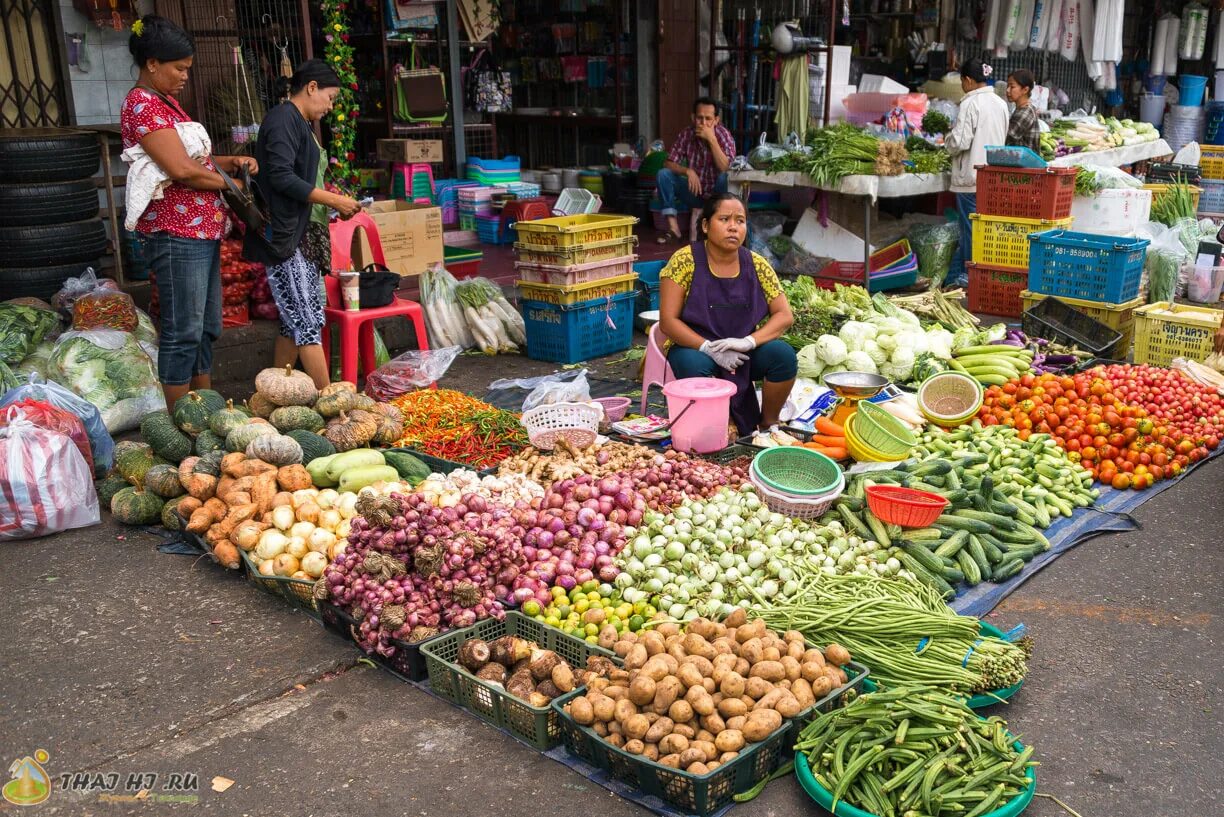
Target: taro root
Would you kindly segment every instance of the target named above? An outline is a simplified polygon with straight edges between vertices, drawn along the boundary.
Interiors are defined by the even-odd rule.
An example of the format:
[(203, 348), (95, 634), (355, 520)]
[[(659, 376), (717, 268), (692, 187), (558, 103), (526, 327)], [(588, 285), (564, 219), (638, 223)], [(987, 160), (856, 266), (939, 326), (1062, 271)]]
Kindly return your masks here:
[(508, 675), (506, 668), (499, 664), (491, 662), (481, 667), (476, 673), (477, 677), (488, 682), (504, 686), (506, 682)]
[(475, 638), (464, 642), (460, 647), (458, 655), (459, 663), (469, 671), (476, 672), (489, 663), (491, 652), (489, 645), (481, 639)]
[(490, 652), (490, 660), (509, 668), (519, 662), (532, 657), (535, 646), (532, 642), (513, 636), (508, 635), (500, 637), (489, 644)]
[(511, 676), (505, 684), (506, 690), (512, 695), (525, 701), (529, 700), (532, 694), (535, 693), (535, 685), (529, 671), (524, 672), (517, 672)]
[(557, 654), (550, 650), (541, 650), (532, 656), (530, 665), (530, 669), (532, 676), (537, 682), (551, 678), (553, 668), (563, 663), (563, 659)]

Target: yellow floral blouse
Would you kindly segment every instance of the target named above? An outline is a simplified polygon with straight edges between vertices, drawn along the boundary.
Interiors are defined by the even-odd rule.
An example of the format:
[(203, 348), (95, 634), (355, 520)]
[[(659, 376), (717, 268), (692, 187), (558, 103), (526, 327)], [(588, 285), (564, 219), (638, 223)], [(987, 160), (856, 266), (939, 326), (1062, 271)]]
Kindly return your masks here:
[[(691, 247), (686, 245), (674, 254), (660, 273), (661, 279), (669, 279), (681, 286), (687, 295), (692, 283), (695, 270), (695, 265)], [(771, 301), (783, 293), (776, 273), (768, 262), (758, 254), (752, 253), (755, 271), (767, 301)]]

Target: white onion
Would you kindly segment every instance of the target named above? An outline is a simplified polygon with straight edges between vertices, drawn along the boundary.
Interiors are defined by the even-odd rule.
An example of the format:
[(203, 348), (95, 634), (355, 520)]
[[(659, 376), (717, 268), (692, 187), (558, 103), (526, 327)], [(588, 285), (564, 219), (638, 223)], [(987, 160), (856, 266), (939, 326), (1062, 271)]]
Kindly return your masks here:
[(276, 528), (270, 528), (262, 533), (255, 548), (255, 555), (260, 561), (271, 560), (284, 552), (289, 543), (289, 538)]
[(271, 521), (276, 528), (282, 531), (288, 531), (296, 521), (296, 517), (292, 506), (280, 506), (273, 509), (271, 513)]

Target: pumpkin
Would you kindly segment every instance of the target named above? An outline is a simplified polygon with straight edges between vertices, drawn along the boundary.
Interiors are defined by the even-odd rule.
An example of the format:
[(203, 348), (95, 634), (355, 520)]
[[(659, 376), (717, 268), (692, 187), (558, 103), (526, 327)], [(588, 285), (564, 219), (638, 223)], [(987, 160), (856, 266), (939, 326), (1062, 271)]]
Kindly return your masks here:
[(140, 486), (132, 486), (122, 490), (113, 497), (111, 503), (111, 511), (117, 520), (123, 524), (141, 526), (159, 523), (164, 504), (163, 500), (154, 494), (143, 490)]
[(153, 465), (146, 474), (144, 482), (146, 489), (160, 497), (169, 499), (181, 496), (185, 491), (180, 481), (177, 467), (170, 465)]
[(346, 451), (366, 446), (377, 431), (378, 421), (375, 415), (367, 411), (356, 410), (349, 412), (341, 412), (339, 416), (329, 422), (323, 434), (338, 451)]
[(224, 439), (232, 429), (247, 422), (251, 415), (247, 412), (234, 406), (233, 401), (228, 400), (225, 407), (212, 414), (209, 419), (209, 428), (214, 435)]
[(346, 392), (354, 394), (358, 392), (356, 384), (349, 381), (338, 381), (329, 384), (320, 391), (320, 397), (326, 396), (341, 392)]
[(116, 462), (119, 457), (133, 450), (142, 450), (147, 448), (147, 444), (137, 440), (124, 440), (115, 442), (113, 453)]
[(111, 499), (121, 490), (131, 485), (121, 474), (113, 473), (95, 482), (95, 488), (98, 498), (100, 506), (106, 508), (110, 507)]
[(225, 439), (212, 432), (211, 430), (206, 429), (198, 434), (195, 439), (194, 451), (196, 455), (203, 455), (217, 451), (225, 452)]
[(194, 436), (209, 428), (211, 416), (226, 407), (226, 400), (218, 393), (211, 390), (190, 391), (176, 401), (173, 407), (173, 419), (178, 428), (189, 435)]
[(297, 441), (301, 447), (303, 452), (302, 462), (308, 463), (321, 457), (329, 456), (336, 453), (334, 446), (324, 437), (319, 433), (303, 430), (296, 430), (287, 432), (287, 436)]
[(391, 446), (400, 438), (403, 433), (403, 425), (402, 421), (397, 421), (385, 416), (379, 416), (376, 430), (374, 435), (370, 441), (373, 444), (383, 446)]
[(246, 452), (248, 459), (254, 458), (278, 466), (300, 463), (302, 459), (302, 450), (299, 444), (293, 439), (280, 434), (257, 436), (248, 446)]
[(164, 504), (161, 513), (161, 525), (171, 531), (176, 531), (181, 530), (183, 526), (181, 518), (178, 512), (178, 508), (183, 501), (192, 498), (184, 495), (167, 500)]
[(374, 399), (364, 394), (356, 394), (353, 399), (353, 403), (352, 408), (369, 412), (373, 412), (378, 404)]
[(141, 436), (150, 446), (154, 453), (176, 464), (191, 454), (193, 446), (192, 439), (178, 429), (168, 412), (163, 410), (150, 413), (141, 422)]
[(116, 455), (115, 460), (115, 470), (129, 482), (133, 485), (142, 480), (149, 469), (155, 464), (154, 453), (151, 447), (146, 443), (135, 443)]
[(311, 377), (303, 372), (294, 370), (290, 364), (282, 368), (270, 368), (262, 370), (255, 378), (256, 391), (270, 402), (278, 406), (310, 405), (318, 398), (318, 391)]
[(372, 410), (373, 412), (393, 420), (402, 425), (403, 421), (403, 415), (400, 409), (396, 406), (390, 403), (377, 402)]
[(345, 391), (338, 391), (319, 398), (314, 405), (315, 411), (325, 418), (337, 418), (341, 412), (351, 410), (354, 406), (355, 400), (357, 395), (353, 392)]
[(252, 416), (262, 418), (268, 418), (277, 406), (271, 402), (263, 395), (256, 393), (247, 401), (247, 406)]
[(192, 474), (204, 474), (215, 477), (220, 477), (220, 466), (223, 456), (221, 452), (213, 452), (199, 458), (193, 467)]
[(280, 432), (285, 433), (289, 431), (302, 429), (315, 432), (325, 427), (325, 419), (312, 409), (304, 406), (287, 406), (276, 408), (268, 420)]
[(226, 438), (226, 449), (231, 452), (245, 452), (251, 443), (256, 437), (264, 435), (278, 435), (277, 431), (272, 425), (265, 423), (249, 423), (232, 430)]
[(281, 467), (277, 473), (277, 483), (281, 490), (291, 492), (313, 488), (313, 482), (310, 475), (302, 464), (292, 464)]

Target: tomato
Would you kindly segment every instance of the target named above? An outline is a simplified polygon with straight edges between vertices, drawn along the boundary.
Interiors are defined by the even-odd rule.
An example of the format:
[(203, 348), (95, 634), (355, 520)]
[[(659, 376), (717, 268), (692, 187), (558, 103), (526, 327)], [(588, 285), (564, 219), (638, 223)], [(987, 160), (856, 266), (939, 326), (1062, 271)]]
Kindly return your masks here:
[(1124, 490), (1131, 487), (1131, 477), (1123, 472), (1112, 477), (1111, 483), (1112, 487), (1119, 490)]
[(1178, 454), (1188, 454), (1194, 450), (1195, 446), (1190, 440), (1182, 439), (1176, 445), (1176, 450)]

